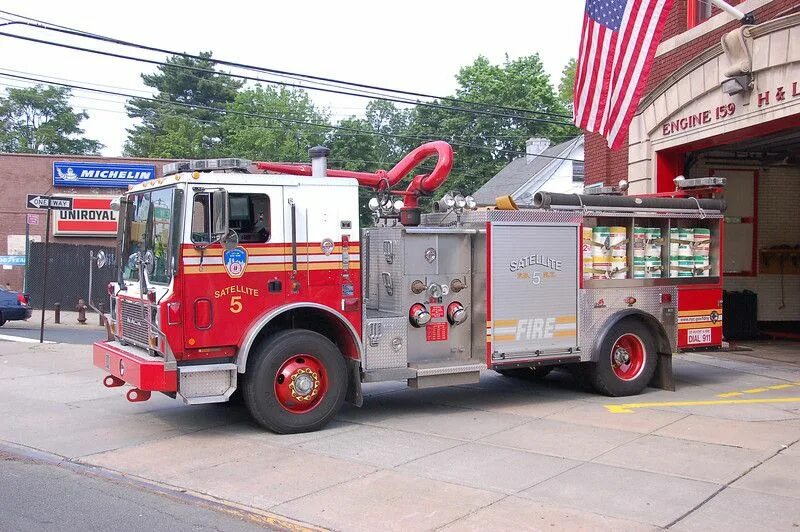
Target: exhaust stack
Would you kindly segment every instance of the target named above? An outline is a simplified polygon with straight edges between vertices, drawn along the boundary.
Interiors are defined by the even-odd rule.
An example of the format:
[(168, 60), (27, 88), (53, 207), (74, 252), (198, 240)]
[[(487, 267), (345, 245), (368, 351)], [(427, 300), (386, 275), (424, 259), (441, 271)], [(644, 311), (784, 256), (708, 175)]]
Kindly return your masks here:
[(330, 153), (330, 149), (324, 146), (316, 146), (309, 149), (309, 155), (311, 162), (312, 169), (311, 174), (312, 177), (327, 177), (327, 157)]

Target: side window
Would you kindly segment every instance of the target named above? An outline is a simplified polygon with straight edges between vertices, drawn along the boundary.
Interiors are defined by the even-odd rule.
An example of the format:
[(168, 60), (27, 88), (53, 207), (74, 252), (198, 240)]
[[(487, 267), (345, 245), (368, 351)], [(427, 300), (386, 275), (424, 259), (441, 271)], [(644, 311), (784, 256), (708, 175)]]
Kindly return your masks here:
[(230, 228), (238, 233), (240, 242), (247, 243), (264, 243), (269, 241), (271, 236), (270, 211), (269, 197), (264, 194), (230, 194), (229, 198), (230, 204)]
[(204, 193), (194, 194), (191, 224), (191, 236), (192, 242), (199, 243), (206, 243), (210, 242), (210, 198), (209, 194)]
[[(269, 197), (265, 194), (249, 194), (231, 193), (229, 197), (229, 227), (238, 234), (239, 241), (243, 243), (265, 243), (271, 239), (270, 208)], [(192, 212), (191, 233), (192, 241), (196, 243), (207, 243), (211, 241), (210, 231), (211, 215), (210, 194), (200, 193), (194, 196)]]

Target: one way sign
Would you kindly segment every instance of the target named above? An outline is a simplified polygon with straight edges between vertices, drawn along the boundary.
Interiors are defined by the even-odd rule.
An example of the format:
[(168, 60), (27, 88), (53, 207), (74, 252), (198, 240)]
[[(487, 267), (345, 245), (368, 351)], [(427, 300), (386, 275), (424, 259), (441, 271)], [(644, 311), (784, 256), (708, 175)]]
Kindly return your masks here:
[(27, 197), (26, 207), (30, 209), (40, 209), (63, 210), (72, 210), (73, 206), (73, 198), (69, 197), (57, 197), (44, 195), (28, 194)]

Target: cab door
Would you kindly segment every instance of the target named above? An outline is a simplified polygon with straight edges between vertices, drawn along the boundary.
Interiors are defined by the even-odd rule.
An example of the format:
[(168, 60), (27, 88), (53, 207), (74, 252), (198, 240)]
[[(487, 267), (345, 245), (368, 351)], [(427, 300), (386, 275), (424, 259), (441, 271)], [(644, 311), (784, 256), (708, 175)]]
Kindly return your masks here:
[(227, 249), (221, 243), (209, 244), (211, 194), (199, 187), (190, 188), (187, 200), (189, 207), (188, 240), (194, 244), (184, 252), (184, 288), (185, 347), (188, 352), (209, 347), (235, 347), (254, 321), (268, 310), (284, 304), (286, 296), (286, 256), (283, 209), (283, 191), (281, 186), (228, 186), (229, 225), (239, 242)]

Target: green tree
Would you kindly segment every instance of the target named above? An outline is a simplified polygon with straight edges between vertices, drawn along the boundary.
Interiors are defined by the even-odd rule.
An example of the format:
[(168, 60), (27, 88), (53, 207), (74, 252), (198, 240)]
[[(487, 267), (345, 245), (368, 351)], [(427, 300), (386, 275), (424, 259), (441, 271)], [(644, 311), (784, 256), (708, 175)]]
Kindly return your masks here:
[[(349, 170), (374, 172), (379, 169), (389, 169), (405, 155), (414, 146), (414, 142), (399, 138), (408, 133), (412, 117), (412, 110), (399, 108), (391, 102), (383, 101), (370, 101), (366, 106), (364, 118), (351, 117), (341, 120), (337, 125), (348, 130), (334, 130), (329, 139), (329, 145), (332, 151), (330, 166)], [(366, 202), (376, 194), (373, 190), (362, 187), (359, 191), (360, 217), (362, 225), (371, 225), (372, 218)], [(365, 133), (357, 133), (351, 130), (363, 131)]]
[[(222, 121), (223, 142), (219, 148), (224, 155), (243, 157), (256, 160), (308, 162), (308, 148), (324, 143), (329, 132), (329, 118), (327, 113), (315, 107), (304, 90), (284, 88), (277, 89), (270, 86), (257, 86), (239, 92), (232, 103), (228, 105), (228, 109), (237, 113), (228, 113)], [(324, 125), (320, 127), (306, 125), (301, 122)], [(269, 116), (275, 118), (263, 118)]]
[[(457, 189), (464, 193), (472, 193), (518, 155), (514, 152), (524, 152), (526, 140), (531, 137), (542, 137), (561, 141), (568, 135), (579, 134), (566, 118), (557, 118), (499, 110), (495, 113), (510, 116), (490, 116), (483, 114), (472, 114), (444, 109), (419, 106), (414, 111), (410, 134), (430, 139), (441, 138), (452, 143), (456, 151), (456, 163), (453, 174), (444, 189)], [(486, 104), (527, 109), (540, 112), (566, 114), (568, 111), (555, 92), (538, 54), (512, 60), (507, 57), (502, 64), (496, 65), (484, 57), (479, 57), (470, 65), (463, 67), (456, 76), (458, 87), (454, 96), (460, 103), (445, 102), (445, 105), (456, 105), (463, 108), (470, 108), (470, 101), (483, 105), (475, 109), (486, 109)]]
[(571, 58), (563, 69), (558, 89), (558, 95), (564, 105), (571, 109), (573, 101), (574, 87), (576, 68), (577, 63), (575, 58)]
[(154, 98), (185, 105), (176, 105), (140, 98), (132, 98), (126, 106), (129, 117), (140, 120), (138, 124), (129, 129), (124, 151), (127, 156), (178, 158), (201, 158), (217, 156), (222, 139), (222, 119), (225, 113), (207, 108), (223, 108), (234, 100), (242, 82), (215, 70), (211, 52), (201, 52), (199, 60), (177, 55), (170, 57), (152, 74), (141, 74), (145, 85), (156, 90)]
[(8, 152), (54, 154), (96, 154), (103, 146), (100, 142), (83, 137), (84, 131), (79, 124), (89, 116), (85, 111), (75, 112), (69, 103), (70, 91), (67, 87), (59, 87), (38, 85), (30, 88), (9, 88), (5, 97), (0, 97), (0, 150)]

